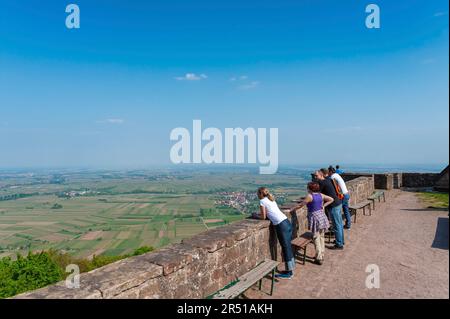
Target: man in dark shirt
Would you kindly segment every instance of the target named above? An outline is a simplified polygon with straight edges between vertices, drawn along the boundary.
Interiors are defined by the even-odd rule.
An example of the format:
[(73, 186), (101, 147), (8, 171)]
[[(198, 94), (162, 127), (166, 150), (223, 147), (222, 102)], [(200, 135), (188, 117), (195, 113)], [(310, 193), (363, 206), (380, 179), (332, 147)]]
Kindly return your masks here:
[(321, 193), (322, 193), (333, 198), (334, 202), (327, 207), (329, 217), (330, 217), (335, 235), (336, 241), (335, 245), (332, 249), (343, 249), (344, 243), (344, 236), (342, 214), (342, 201), (338, 197), (337, 193), (332, 180), (328, 175), (328, 169), (322, 169), (315, 172), (314, 177), (319, 184)]

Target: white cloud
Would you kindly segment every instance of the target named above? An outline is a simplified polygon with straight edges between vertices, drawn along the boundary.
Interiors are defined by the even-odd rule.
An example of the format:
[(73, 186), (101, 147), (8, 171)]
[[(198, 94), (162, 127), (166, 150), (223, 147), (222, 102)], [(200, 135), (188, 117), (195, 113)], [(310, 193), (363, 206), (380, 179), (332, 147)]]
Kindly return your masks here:
[(251, 81), (251, 82), (244, 84), (240, 85), (238, 88), (242, 90), (248, 90), (253, 89), (258, 87), (260, 83), (259, 81)]
[(448, 12), (438, 12), (434, 14), (434, 17), (439, 17), (444, 16), (448, 14)]
[(194, 73), (187, 73), (183, 76), (177, 77), (174, 78), (179, 81), (185, 81), (183, 80), (190, 81), (197, 81), (202, 80), (207, 78), (207, 75), (203, 74), (197, 75)]
[(98, 123), (107, 124), (114, 124), (119, 125), (124, 123), (125, 121), (123, 119), (117, 118), (110, 118), (108, 119), (97, 121)]

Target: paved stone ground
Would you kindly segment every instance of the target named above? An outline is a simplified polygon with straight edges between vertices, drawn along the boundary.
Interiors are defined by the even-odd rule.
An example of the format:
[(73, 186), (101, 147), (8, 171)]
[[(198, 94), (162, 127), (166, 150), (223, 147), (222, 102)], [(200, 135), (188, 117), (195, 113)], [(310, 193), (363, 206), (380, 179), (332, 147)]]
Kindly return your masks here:
[[(357, 222), (350, 231), (345, 231), (346, 246), (343, 251), (326, 250), (325, 261), (321, 266), (308, 262), (304, 265), (298, 264), (294, 278), (290, 280), (282, 280), (276, 283), (273, 298), (449, 298), (449, 264), (448, 211), (427, 208), (412, 192), (394, 190), (387, 193), (387, 202), (377, 206), (372, 216), (363, 216), (359, 213)], [(366, 278), (369, 274), (365, 270), (368, 264), (377, 264), (380, 271), (380, 289), (368, 289), (365, 285)], [(253, 288), (246, 293), (247, 298), (268, 298), (268, 295)], [(263, 290), (269, 291), (269, 280), (265, 280)], [(314, 247), (310, 245), (308, 256), (314, 256)]]

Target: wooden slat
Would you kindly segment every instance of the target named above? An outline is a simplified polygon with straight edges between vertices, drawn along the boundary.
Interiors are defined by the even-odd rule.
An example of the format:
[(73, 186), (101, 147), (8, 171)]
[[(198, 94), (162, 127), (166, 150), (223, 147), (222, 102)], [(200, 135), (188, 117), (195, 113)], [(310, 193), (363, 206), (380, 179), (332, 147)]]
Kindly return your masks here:
[(301, 236), (291, 241), (291, 244), (300, 248), (302, 248), (304, 247), (311, 242), (312, 242), (312, 233), (310, 232), (308, 232), (301, 235)]
[(372, 199), (370, 200), (376, 199), (382, 196), (383, 196), (384, 192), (382, 191), (376, 191), (375, 193), (368, 197), (368, 199)]
[(237, 297), (248, 289), (269, 273), (275, 268), (279, 265), (279, 262), (271, 260), (266, 260), (253, 269), (240, 277), (238, 282), (234, 285), (228, 288), (218, 292), (217, 294), (213, 296), (213, 299), (231, 299)]
[(360, 209), (366, 206), (370, 205), (370, 201), (363, 201), (365, 202), (361, 202), (354, 205), (349, 206), (350, 209)]

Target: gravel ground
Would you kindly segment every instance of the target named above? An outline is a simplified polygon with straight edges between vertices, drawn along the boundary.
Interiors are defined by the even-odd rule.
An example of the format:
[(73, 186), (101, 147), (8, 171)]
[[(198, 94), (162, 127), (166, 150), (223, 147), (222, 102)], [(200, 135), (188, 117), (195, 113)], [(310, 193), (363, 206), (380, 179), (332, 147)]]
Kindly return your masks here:
[[(290, 280), (283, 280), (276, 283), (273, 298), (438, 298), (449, 298), (449, 264), (448, 211), (427, 208), (423, 202), (412, 192), (395, 190), (387, 192), (387, 202), (377, 206), (371, 217), (359, 214), (357, 222), (351, 229), (345, 231), (346, 246), (343, 251), (326, 250), (325, 261), (321, 266), (308, 262), (304, 265), (298, 264), (294, 278)], [(369, 274), (365, 268), (370, 264), (377, 264), (380, 275), (380, 288), (366, 288), (366, 279)], [(268, 295), (253, 288), (246, 293), (247, 298), (268, 298)], [(314, 247), (310, 244), (307, 255), (314, 256)], [(263, 290), (268, 291), (270, 281), (265, 279)]]

